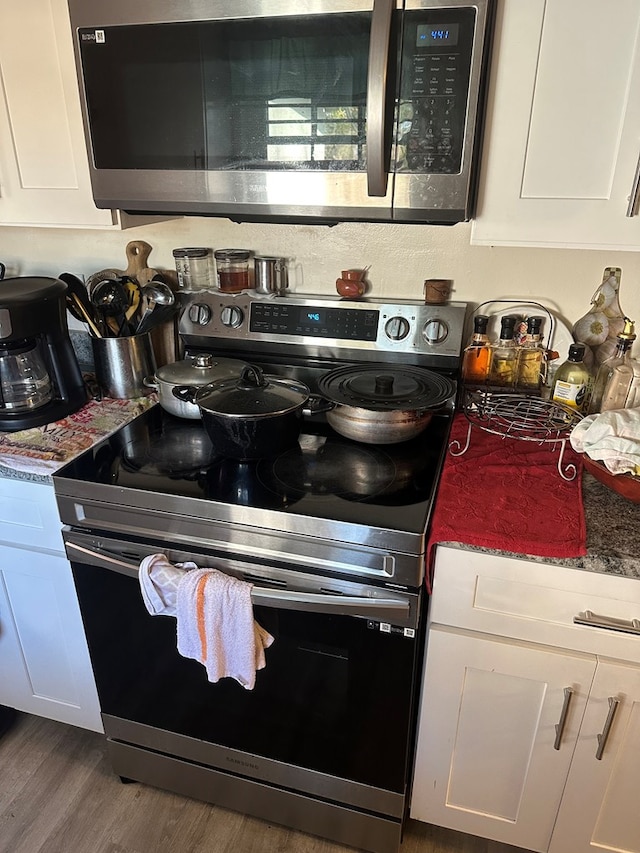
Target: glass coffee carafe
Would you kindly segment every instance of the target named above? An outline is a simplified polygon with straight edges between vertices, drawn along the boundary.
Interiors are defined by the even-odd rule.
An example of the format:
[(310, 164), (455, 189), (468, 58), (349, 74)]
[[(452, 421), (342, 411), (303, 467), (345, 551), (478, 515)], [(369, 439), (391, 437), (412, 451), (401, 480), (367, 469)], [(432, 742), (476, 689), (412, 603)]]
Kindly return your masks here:
[(53, 396), (52, 382), (37, 341), (23, 340), (0, 346), (0, 411), (27, 412), (37, 408), (48, 402)]

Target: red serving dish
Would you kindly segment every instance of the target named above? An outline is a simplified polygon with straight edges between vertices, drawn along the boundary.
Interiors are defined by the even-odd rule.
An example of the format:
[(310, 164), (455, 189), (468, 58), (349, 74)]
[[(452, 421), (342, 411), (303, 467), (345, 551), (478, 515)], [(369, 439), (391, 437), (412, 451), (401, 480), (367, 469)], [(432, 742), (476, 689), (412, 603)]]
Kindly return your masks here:
[(593, 476), (606, 486), (626, 499), (635, 503), (640, 503), (640, 476), (628, 474), (612, 474), (603, 463), (592, 459), (585, 454), (582, 456), (585, 469), (590, 472)]

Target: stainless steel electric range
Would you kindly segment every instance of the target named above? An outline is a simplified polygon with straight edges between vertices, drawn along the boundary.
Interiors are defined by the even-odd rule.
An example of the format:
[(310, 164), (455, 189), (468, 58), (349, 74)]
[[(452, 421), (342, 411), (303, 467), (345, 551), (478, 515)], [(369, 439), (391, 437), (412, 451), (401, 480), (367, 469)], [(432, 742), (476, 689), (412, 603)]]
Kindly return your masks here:
[[(112, 765), (122, 779), (143, 782), (377, 853), (395, 853), (400, 843), (409, 789), (425, 602), (424, 582), (427, 532), (454, 405), (454, 394), (439, 407), (420, 436), (398, 444), (364, 444), (339, 436), (320, 414), (305, 419), (298, 442), (274, 458), (243, 462), (221, 457), (199, 421), (179, 419), (156, 406), (75, 460), (53, 478), (94, 670)], [(459, 363), (466, 304), (431, 306), (414, 302), (349, 301), (322, 297), (260, 297), (252, 292), (233, 294), (184, 293), (180, 330), (187, 354), (205, 351), (259, 364), (266, 373), (297, 377), (316, 390), (319, 378), (340, 365), (412, 365), (455, 378)], [(175, 619), (147, 613), (140, 594), (137, 568), (144, 556), (163, 552), (174, 563), (189, 560), (252, 582), (255, 617), (275, 638), (251, 692), (229, 678), (210, 684), (202, 665), (177, 654)]]

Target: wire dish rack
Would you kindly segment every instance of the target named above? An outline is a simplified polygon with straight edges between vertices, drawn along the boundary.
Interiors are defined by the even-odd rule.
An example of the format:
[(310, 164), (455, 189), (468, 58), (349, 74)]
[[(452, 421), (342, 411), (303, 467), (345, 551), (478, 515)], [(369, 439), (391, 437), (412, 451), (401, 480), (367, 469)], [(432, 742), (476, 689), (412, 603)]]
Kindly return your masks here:
[(574, 463), (564, 463), (566, 442), (574, 426), (582, 420), (583, 415), (559, 403), (532, 396), (512, 394), (503, 394), (483, 389), (463, 388), (462, 410), (468, 422), (468, 426), (465, 445), (455, 439), (449, 443), (449, 452), (454, 456), (461, 456), (469, 449), (473, 427), (502, 437), (534, 442), (540, 445), (550, 445), (552, 450), (559, 448), (557, 468), (563, 480), (572, 481), (578, 472)]

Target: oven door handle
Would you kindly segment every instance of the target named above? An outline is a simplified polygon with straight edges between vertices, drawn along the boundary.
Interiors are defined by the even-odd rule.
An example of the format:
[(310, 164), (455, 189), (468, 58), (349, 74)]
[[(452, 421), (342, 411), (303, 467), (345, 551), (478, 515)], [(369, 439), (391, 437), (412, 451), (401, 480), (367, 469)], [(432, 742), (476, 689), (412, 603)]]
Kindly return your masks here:
[[(404, 622), (410, 615), (410, 602), (402, 597), (395, 598), (354, 596), (329, 591), (321, 592), (280, 589), (253, 585), (251, 593), (252, 604), (269, 607), (336, 615), (356, 616), (384, 623)], [(85, 547), (67, 539), (65, 543), (67, 549), (78, 552), (78, 559), (83, 555), (91, 558), (91, 564), (121, 573), (137, 579), (139, 575), (139, 565), (104, 554), (94, 549)], [(68, 558), (73, 559), (70, 553)]]

